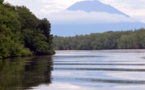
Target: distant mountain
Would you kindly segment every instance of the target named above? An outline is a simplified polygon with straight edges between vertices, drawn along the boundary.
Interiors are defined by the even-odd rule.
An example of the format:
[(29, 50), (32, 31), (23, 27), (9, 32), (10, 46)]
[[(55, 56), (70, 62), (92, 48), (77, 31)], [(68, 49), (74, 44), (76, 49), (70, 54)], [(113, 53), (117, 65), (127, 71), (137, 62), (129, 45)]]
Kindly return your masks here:
[[(61, 24), (52, 23), (52, 34), (60, 36), (72, 36), (84, 34), (97, 33), (108, 31), (128, 30), (132, 30), (141, 28), (145, 28), (145, 24), (140, 22), (133, 22), (122, 21), (118, 22), (114, 23), (116, 22), (111, 23), (113, 22), (108, 23), (110, 22), (100, 23), (96, 23), (90, 24), (92, 23), (83, 24), (85, 23), (80, 24), (76, 24), (69, 22), (69, 25), (68, 22)], [(127, 18), (127, 19), (130, 18), (129, 16), (122, 12), (109, 5), (105, 4), (102, 3), (97, 0), (87, 0), (89, 1), (84, 1), (78, 2), (68, 8), (67, 11), (73, 11), (73, 12), (77, 11), (81, 11), (85, 12), (89, 14), (89, 13), (94, 12), (98, 13), (103, 12), (108, 13), (113, 16), (113, 15), (117, 15)]]
[(73, 5), (66, 10), (73, 11), (81, 10), (87, 12), (104, 12), (114, 14), (118, 14), (127, 16), (129, 16), (124, 13), (120, 11), (109, 5), (105, 4), (102, 3), (96, 0), (91, 0), (93, 1), (84, 1), (78, 2)]

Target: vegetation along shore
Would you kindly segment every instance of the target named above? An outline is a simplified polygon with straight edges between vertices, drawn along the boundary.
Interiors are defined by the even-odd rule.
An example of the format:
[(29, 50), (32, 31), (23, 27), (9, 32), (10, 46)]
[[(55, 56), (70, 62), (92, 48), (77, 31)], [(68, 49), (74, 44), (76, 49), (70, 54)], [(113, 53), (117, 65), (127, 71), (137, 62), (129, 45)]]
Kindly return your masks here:
[(40, 55), (51, 55), (55, 53), (51, 46), (52, 42), (53, 35), (50, 34), (51, 29), (50, 31), (51, 25), (50, 23), (46, 18), (42, 19), (38, 19), (29, 9), (24, 6), (12, 6), (11, 4), (7, 3), (3, 3), (4, 0), (0, 0), (0, 58), (13, 57), (23, 56)]
[(78, 35), (70, 37), (66, 37), (54, 36), (53, 43), (53, 48), (56, 50), (92, 50), (109, 49), (145, 49), (145, 29), (141, 28), (143, 29), (134, 30), (122, 31), (110, 31), (102, 33), (94, 33), (87, 35)]

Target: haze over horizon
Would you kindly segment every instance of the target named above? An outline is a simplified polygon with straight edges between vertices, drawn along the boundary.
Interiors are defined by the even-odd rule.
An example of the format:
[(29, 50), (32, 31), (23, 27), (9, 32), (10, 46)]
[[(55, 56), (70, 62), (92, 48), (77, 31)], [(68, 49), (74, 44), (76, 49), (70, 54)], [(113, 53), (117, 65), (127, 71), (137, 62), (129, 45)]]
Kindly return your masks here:
[[(138, 1), (138, 3), (142, 4), (139, 6), (134, 2), (136, 1), (128, 0), (124, 1), (108, 0), (62, 0), (62, 2), (60, 2), (57, 0), (45, 0), (39, 1), (41, 0), (35, 0), (33, 8), (31, 4), (30, 5), (31, 0), (28, 5), (28, 3), (25, 2), (28, 0), (21, 0), (21, 2), (17, 0), (8, 0), (6, 1), (11, 1), (11, 2), (16, 4), (17, 6), (16, 1), (17, 1), (18, 5), (25, 5), (40, 18), (42, 18), (46, 17), (52, 24), (52, 34), (56, 35), (65, 36), (73, 36), (77, 34), (79, 35), (82, 34), (87, 34), (99, 32), (102, 32), (110, 30), (124, 30), (137, 29), (143, 27), (145, 27), (145, 24), (142, 23), (140, 23), (145, 21), (145, 18), (143, 18), (145, 15), (143, 11), (141, 10), (145, 10), (144, 7), (145, 6), (141, 6), (144, 2), (145, 4), (145, 1), (141, 0)], [(141, 13), (133, 13), (134, 11), (139, 12)], [(121, 7), (121, 5), (123, 6), (127, 6), (125, 8)], [(117, 6), (116, 5), (118, 5), (119, 9), (118, 8), (114, 8)]]
[(87, 0), (85, 1), (81, 1), (76, 3), (69, 7), (65, 10), (60, 12), (51, 14), (47, 16), (50, 20), (52, 23), (52, 32), (54, 35), (63, 36), (71, 36), (88, 34), (93, 33), (100, 33), (108, 31), (113, 31), (128, 30), (132, 30), (136, 29), (143, 28), (145, 27), (145, 24), (140, 22), (139, 20), (135, 19), (124, 13), (111, 6), (112, 5), (105, 4), (97, 0)]

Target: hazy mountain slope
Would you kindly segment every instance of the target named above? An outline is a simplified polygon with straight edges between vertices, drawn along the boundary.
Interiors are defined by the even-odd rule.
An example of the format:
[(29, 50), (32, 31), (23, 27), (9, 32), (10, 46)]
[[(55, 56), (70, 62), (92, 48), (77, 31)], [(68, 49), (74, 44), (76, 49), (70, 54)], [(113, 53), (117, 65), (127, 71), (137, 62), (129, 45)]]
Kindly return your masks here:
[[(145, 24), (141, 22), (137, 21), (129, 21), (126, 19), (132, 19), (127, 15), (111, 6), (106, 4), (104, 4), (96, 0), (92, 1), (88, 0), (90, 1), (84, 1), (78, 2), (68, 8), (67, 11), (73, 12), (67, 16), (63, 14), (64, 19), (66, 18), (66, 22), (58, 23), (52, 23), (52, 32), (54, 35), (65, 36), (73, 36), (82, 34), (86, 34), (102, 32), (108, 31), (113, 30), (111, 31), (126, 30), (132, 30), (141, 28), (145, 28)], [(81, 11), (85, 12), (84, 14), (87, 14), (86, 17), (87, 18), (83, 18), (83, 14), (79, 14), (75, 13), (80, 11), (81, 13)], [(77, 23), (75, 23), (70, 20), (67, 21), (67, 18), (70, 16), (72, 16), (72, 20), (73, 20)], [(95, 23), (91, 23), (95, 21), (93, 20), (97, 21)], [(109, 20), (111, 21), (106, 21), (106, 19)], [(78, 17), (73, 17), (76, 16), (77, 16), (78, 14)], [(118, 20), (117, 22), (114, 20)], [(87, 15), (89, 16), (88, 18)], [(81, 20), (80, 18), (81, 16)], [(84, 23), (85, 21), (85, 25)], [(104, 13), (106, 14), (103, 14)], [(94, 17), (91, 17), (92, 16)], [(125, 20), (122, 20), (123, 19)], [(92, 20), (94, 21), (91, 21)]]
[(96, 33), (100, 32), (99, 33), (107, 31), (116, 31), (129, 30), (133, 30), (139, 28), (145, 27), (145, 24), (144, 23), (140, 23), (136, 22), (138, 23), (116, 23), (100, 24), (65, 24), (67, 25), (63, 24), (52, 24), (52, 33), (56, 34), (54, 35), (63, 36), (72, 36), (79, 35), (83, 34), (83, 35), (85, 34)]
[(75, 11), (80, 10), (88, 12), (105, 12), (113, 14), (118, 14), (127, 16), (129, 16), (120, 11), (109, 5), (105, 4), (102, 3), (96, 0), (92, 1), (84, 1), (78, 2), (68, 8), (67, 10), (71, 11)]

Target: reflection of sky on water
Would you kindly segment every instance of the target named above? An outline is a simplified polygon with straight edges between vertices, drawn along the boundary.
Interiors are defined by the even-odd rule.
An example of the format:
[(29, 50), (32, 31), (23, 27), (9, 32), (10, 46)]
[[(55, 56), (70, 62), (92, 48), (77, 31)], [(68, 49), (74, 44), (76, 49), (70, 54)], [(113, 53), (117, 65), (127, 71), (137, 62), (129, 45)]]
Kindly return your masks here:
[(82, 86), (84, 87), (77, 85), (75, 85), (67, 83), (55, 83), (49, 86), (45, 85), (39, 85), (38, 87), (34, 87), (30, 90), (145, 90), (145, 86), (143, 85), (130, 85), (126, 86), (124, 85), (123, 87), (123, 85), (111, 87), (107, 86), (109, 87), (99, 87), (98, 89), (93, 87), (88, 87)]
[(114, 68), (119, 69), (117, 68), (121, 69), (119, 68), (126, 69), (145, 69), (145, 65), (143, 66), (132, 66), (128, 65), (124, 66), (126, 65), (121, 66), (117, 66), (113, 65), (112, 66), (106, 65), (102, 66), (104, 65), (86, 65), (88, 66), (82, 65), (60, 65), (58, 66), (54, 66), (54, 68), (75, 68), (73, 67), (78, 68), (95, 68), (93, 69), (98, 68), (108, 68), (106, 69), (110, 68)]
[(145, 80), (145, 72), (120, 72), (116, 73), (107, 73), (106, 75), (117, 78), (125, 79), (132, 80)]
[(56, 51), (56, 55), (54, 57), (54, 61), (65, 60), (74, 60), (75, 57), (76, 60), (74, 61), (80, 60), (84, 60), (84, 58), (85, 58), (89, 59), (84, 61), (87, 61), (93, 60), (100, 61), (141, 61), (145, 59), (139, 57), (145, 57), (145, 50), (98, 50), (94, 51), (96, 50), (92, 51), (77, 51), (73, 50), (75, 51), (71, 50), (73, 51)]
[[(77, 51), (73, 50), (75, 51), (56, 51), (56, 55), (54, 56), (53, 57), (53, 63), (52, 80), (52, 84), (48, 86), (43, 84), (33, 88), (32, 90), (145, 90), (145, 85), (144, 87), (145, 81), (145, 59), (141, 57), (145, 57), (145, 50), (108, 50), (88, 51)], [(102, 70), (105, 69), (107, 70)], [(126, 71), (124, 70), (127, 69)]]
[(96, 90), (92, 88), (92, 89), (91, 88), (83, 87), (80, 86), (67, 83), (55, 83), (49, 86), (45, 85), (41, 85), (37, 87), (35, 87), (32, 89), (30, 90), (94, 90)]

